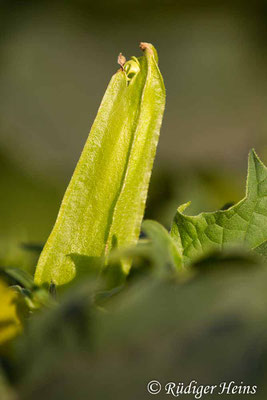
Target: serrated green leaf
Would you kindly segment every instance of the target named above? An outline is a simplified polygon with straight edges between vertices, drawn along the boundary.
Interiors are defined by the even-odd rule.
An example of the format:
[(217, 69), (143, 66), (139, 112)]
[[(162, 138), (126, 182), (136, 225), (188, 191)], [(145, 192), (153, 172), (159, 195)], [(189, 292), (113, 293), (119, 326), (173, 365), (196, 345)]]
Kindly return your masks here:
[(244, 245), (252, 250), (267, 240), (267, 169), (257, 156), (253, 149), (249, 155), (246, 197), (237, 204), (225, 210), (207, 213), (202, 213), (196, 216), (187, 216), (182, 213), (188, 204), (179, 207), (174, 219), (171, 231), (171, 235), (176, 241), (183, 258), (184, 263), (188, 264), (201, 255), (212, 250), (221, 250), (233, 245)]
[(267, 240), (258, 246), (254, 248), (254, 251), (259, 254), (267, 261)]
[[(112, 248), (131, 245), (137, 241), (143, 216), (148, 187), (165, 104), (165, 87), (157, 63), (157, 53), (153, 46), (143, 42), (140, 46), (145, 54), (138, 59), (134, 57), (123, 66), (111, 79), (79, 161), (63, 200), (55, 226), (40, 257), (35, 276), (35, 283), (40, 284), (46, 282), (61, 285), (71, 281), (76, 273), (75, 264), (69, 255), (74, 253), (91, 257), (102, 257), (108, 254)], [(130, 261), (123, 261), (123, 272), (127, 273), (130, 267)]]

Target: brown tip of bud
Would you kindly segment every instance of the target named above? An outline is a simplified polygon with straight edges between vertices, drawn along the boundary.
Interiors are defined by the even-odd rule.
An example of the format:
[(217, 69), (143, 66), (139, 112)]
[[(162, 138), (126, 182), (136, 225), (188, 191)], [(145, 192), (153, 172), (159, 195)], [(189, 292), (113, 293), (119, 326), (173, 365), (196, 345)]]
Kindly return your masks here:
[(141, 42), (139, 46), (142, 51), (148, 50), (149, 52), (153, 54), (153, 52), (151, 48), (151, 44), (150, 43), (142, 42)]
[(126, 63), (126, 59), (125, 56), (121, 55), (123, 54), (121, 52), (118, 57), (118, 61), (117, 59), (118, 64), (121, 66), (122, 69), (125, 63)]

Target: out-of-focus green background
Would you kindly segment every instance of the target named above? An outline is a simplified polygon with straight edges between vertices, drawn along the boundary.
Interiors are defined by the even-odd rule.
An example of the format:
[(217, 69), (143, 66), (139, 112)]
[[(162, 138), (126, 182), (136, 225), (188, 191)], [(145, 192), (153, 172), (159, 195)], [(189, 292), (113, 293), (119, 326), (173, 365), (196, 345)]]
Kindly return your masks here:
[(76, 163), (111, 75), (117, 70), (116, 59), (121, 50), (126, 57), (141, 54), (137, 44), (142, 41), (152, 42), (159, 51), (160, 65), (167, 89), (167, 106), (149, 196), (146, 216), (158, 220), (168, 227), (177, 205), (192, 199), (191, 213), (219, 208), (229, 201), (236, 201), (243, 195), (248, 151), (253, 146), (265, 162), (267, 155), (267, 76), (266, 71), (267, 1), (164, 1), (118, 0), (94, 2), (84, 0), (54, 1), (23, 1), (1, 0), (0, 15), (0, 188), (0, 262), (17, 265), (23, 253), (25, 266), (32, 263), (32, 252), (27, 260), (23, 243), (41, 244), (45, 241), (54, 222), (63, 193)]

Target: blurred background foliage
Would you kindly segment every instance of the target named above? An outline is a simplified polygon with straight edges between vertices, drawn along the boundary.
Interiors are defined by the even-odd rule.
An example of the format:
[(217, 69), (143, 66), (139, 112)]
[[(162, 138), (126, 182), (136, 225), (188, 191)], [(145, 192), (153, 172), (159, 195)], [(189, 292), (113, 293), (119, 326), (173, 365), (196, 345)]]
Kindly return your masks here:
[[(244, 259), (241, 264), (233, 260), (221, 260), (220, 265), (213, 259), (209, 273), (199, 272), (193, 279), (183, 283), (155, 279), (153, 275), (139, 279), (105, 304), (105, 309), (92, 307), (91, 297), (92, 281), (85, 279), (63, 298), (59, 306), (52, 310), (46, 310), (37, 318), (32, 318), (24, 336), (17, 341), (11, 377), (19, 394), (19, 400), (61, 400), (82, 399), (88, 397), (95, 399), (150, 399), (151, 395), (147, 393), (146, 386), (150, 380), (157, 379), (162, 383), (162, 390), (156, 399), (165, 399), (164, 387), (167, 382), (183, 382), (186, 386), (193, 378), (200, 384), (217, 384), (234, 381), (239, 385), (258, 385), (256, 400), (265, 400), (267, 392), (266, 367), (267, 352), (266, 329), (267, 320), (266, 313), (267, 298), (266, 293), (266, 268)], [(188, 395), (181, 398), (195, 399), (195, 395)], [(243, 399), (251, 399), (253, 396), (239, 395)], [(223, 398), (235, 399), (236, 395), (228, 395)], [(214, 394), (211, 399), (222, 398)]]
[(40, 1), (1, 0), (0, 13), (0, 85), (1, 89), (0, 104), (0, 263), (33, 269), (38, 253), (28, 252), (24, 243), (39, 247), (45, 241), (55, 220), (60, 201), (87, 136), (110, 77), (117, 70), (116, 57), (121, 50), (127, 58), (139, 54), (138, 44), (141, 40), (154, 43), (159, 52), (161, 70), (165, 80), (167, 92), (167, 106), (148, 201), (146, 217), (153, 218), (169, 227), (177, 206), (186, 201), (193, 200), (189, 213), (218, 209), (227, 202), (239, 200), (243, 195), (248, 151), (253, 146), (265, 162), (267, 154), (266, 130), (267, 86), (266, 63), (267, 1), (198, 1), (167, 0), (163, 1), (119, 0), (97, 2), (84, 0)]

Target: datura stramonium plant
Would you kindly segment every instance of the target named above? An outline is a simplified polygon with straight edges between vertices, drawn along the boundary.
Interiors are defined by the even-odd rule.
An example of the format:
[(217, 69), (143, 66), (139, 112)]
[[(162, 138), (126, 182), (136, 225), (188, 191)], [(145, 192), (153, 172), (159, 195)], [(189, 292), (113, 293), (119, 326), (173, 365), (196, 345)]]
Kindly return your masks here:
[[(133, 57), (128, 61), (120, 54), (118, 60), (121, 67), (112, 77), (100, 106), (87, 141), (63, 199), (56, 222), (41, 254), (35, 274), (35, 283), (40, 284), (45, 283), (59, 285), (66, 284), (76, 276), (76, 267), (71, 255), (76, 254), (86, 256), (90, 259), (105, 259), (113, 248), (122, 248), (136, 243), (138, 239), (145, 206), (149, 182), (159, 136), (165, 104), (165, 87), (158, 65), (158, 57), (155, 49), (150, 43), (140, 43), (143, 56), (138, 58)], [(129, 272), (131, 261), (122, 259), (122, 270), (125, 275)]]

